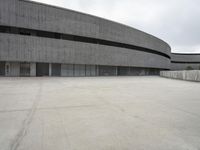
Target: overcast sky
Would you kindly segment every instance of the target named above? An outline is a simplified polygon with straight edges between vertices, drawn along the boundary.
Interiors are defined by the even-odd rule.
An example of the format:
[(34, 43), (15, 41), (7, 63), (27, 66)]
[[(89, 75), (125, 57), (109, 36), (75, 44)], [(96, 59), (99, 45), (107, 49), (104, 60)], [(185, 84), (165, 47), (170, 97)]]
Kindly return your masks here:
[(186, 52), (200, 53), (200, 0), (34, 0), (39, 2), (46, 3), (86, 13), (105, 18), (125, 24), (141, 30), (154, 35), (160, 38), (169, 43), (172, 48), (173, 52)]

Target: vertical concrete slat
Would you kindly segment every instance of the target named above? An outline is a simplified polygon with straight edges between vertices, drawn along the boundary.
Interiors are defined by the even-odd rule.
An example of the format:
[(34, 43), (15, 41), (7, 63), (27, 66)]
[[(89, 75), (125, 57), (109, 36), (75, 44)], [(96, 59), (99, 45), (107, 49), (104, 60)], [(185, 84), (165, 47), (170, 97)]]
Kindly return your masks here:
[(31, 77), (35, 77), (36, 75), (36, 63), (30, 63), (30, 75)]

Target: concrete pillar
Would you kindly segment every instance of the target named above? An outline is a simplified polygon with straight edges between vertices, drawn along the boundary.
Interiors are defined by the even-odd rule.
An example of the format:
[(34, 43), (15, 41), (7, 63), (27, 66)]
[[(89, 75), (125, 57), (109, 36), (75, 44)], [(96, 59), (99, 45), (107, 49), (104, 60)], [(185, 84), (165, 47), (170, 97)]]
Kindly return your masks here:
[(35, 77), (36, 75), (36, 63), (30, 63), (30, 75), (31, 77)]
[(52, 65), (53, 64), (49, 63), (49, 76), (52, 76)]

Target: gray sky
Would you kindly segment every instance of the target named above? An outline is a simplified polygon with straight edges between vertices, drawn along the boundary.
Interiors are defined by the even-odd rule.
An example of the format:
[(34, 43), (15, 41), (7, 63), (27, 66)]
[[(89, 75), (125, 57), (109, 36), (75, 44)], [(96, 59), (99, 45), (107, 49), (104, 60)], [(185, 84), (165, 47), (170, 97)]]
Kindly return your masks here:
[(86, 13), (105, 18), (125, 24), (141, 30), (154, 35), (164, 40), (169, 43), (172, 48), (172, 52), (187, 52), (200, 53), (200, 0), (33, 0), (40, 2), (75, 10)]

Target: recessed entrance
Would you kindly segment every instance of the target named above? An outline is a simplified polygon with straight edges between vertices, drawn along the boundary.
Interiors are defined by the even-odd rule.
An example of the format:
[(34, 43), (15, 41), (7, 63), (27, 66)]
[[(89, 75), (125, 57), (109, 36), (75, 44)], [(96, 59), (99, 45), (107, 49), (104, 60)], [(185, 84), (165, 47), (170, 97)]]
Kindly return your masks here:
[(0, 62), (0, 76), (5, 76), (5, 62)]
[(61, 64), (52, 64), (52, 76), (61, 76)]
[(30, 63), (20, 63), (20, 76), (30, 76)]
[(116, 76), (117, 74), (117, 67), (113, 66), (99, 66), (99, 76)]
[(49, 76), (49, 64), (47, 63), (37, 63), (36, 66), (36, 76)]

